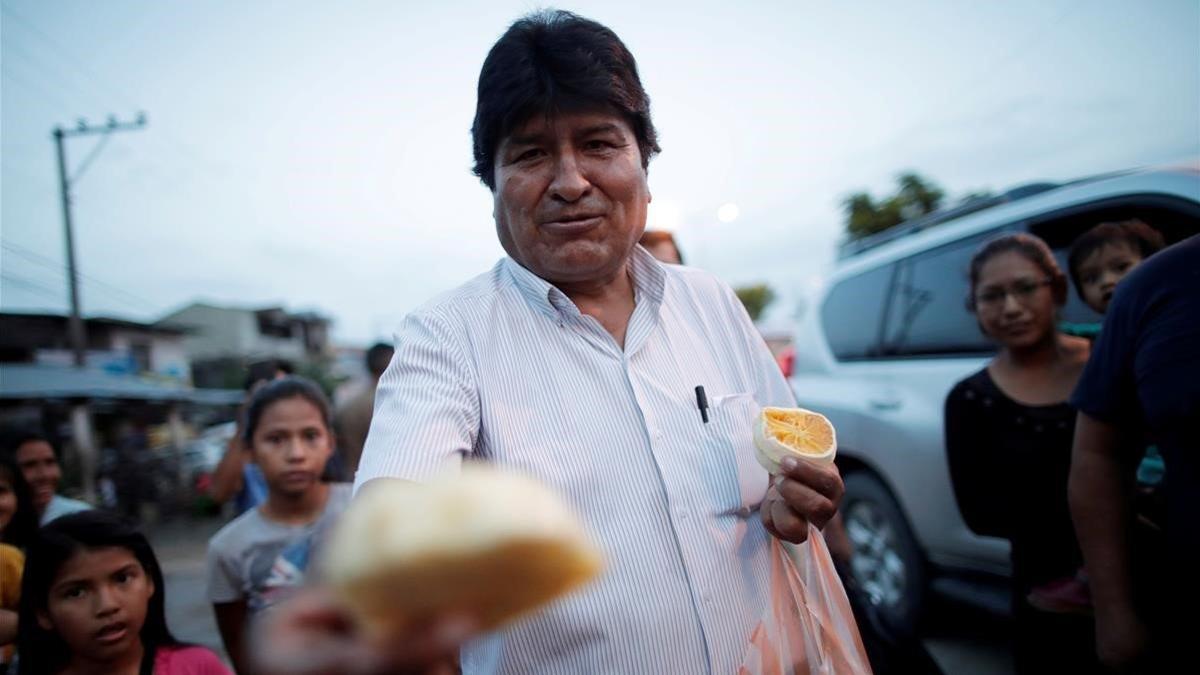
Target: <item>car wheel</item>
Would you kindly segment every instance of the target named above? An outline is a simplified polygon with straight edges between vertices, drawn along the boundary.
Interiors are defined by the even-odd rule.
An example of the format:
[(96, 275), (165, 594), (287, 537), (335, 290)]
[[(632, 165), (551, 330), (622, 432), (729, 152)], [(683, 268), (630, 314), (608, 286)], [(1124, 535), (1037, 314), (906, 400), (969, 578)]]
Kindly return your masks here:
[(845, 492), (841, 509), (846, 531), (853, 548), (851, 570), (859, 587), (886, 629), (899, 636), (914, 635), (922, 612), (926, 584), (924, 559), (898, 504), (887, 487), (871, 473), (860, 471), (845, 476)]

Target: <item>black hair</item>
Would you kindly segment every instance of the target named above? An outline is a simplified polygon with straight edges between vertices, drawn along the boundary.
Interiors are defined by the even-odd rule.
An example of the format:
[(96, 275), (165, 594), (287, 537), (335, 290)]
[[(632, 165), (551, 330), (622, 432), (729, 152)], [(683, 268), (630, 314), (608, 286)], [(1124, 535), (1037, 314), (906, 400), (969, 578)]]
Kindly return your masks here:
[(21, 446), (31, 442), (44, 442), (50, 445), (57, 458), (58, 451), (55, 445), (46, 434), (37, 429), (25, 427), (6, 429), (3, 434), (6, 451), (15, 461), (17, 452)]
[(1068, 255), (1068, 269), (1072, 280), (1081, 299), (1083, 293), (1079, 269), (1085, 259), (1105, 246), (1117, 243), (1124, 243), (1139, 253), (1144, 260), (1165, 247), (1163, 235), (1138, 218), (1119, 222), (1107, 222), (1097, 225), (1078, 237), (1071, 245)]
[(975, 296), (981, 270), (986, 262), (998, 255), (1011, 252), (1019, 254), (1037, 266), (1049, 277), (1056, 304), (1063, 305), (1066, 300), (1066, 277), (1062, 272), (1049, 246), (1038, 237), (1026, 232), (1002, 236), (987, 242), (972, 256), (969, 267), (969, 292), (966, 301), (968, 311), (975, 313)]
[(680, 266), (686, 264), (681, 250), (672, 233), (668, 231), (660, 230), (644, 230), (638, 243), (644, 247), (648, 248), (656, 246), (662, 243), (669, 243), (674, 249), (679, 260)]
[(481, 69), (477, 90), (477, 106), (472, 128), (474, 163), (473, 171), (489, 189), (495, 190), (494, 167), (496, 150), (504, 138), (538, 112), (549, 117), (561, 111), (589, 109), (599, 107), (612, 109), (625, 118), (636, 136), (644, 170), (652, 156), (660, 151), (650, 113), (649, 99), (640, 81), (634, 57), (612, 30), (596, 22), (562, 10), (541, 10), (515, 21), (489, 51)]
[(248, 364), (247, 373), (243, 381), (243, 389), (249, 393), (260, 382), (273, 380), (281, 373), (288, 375), (294, 374), (295, 368), (291, 362), (283, 359), (269, 359)]
[(379, 342), (372, 345), (367, 351), (365, 357), (365, 363), (369, 373), (373, 376), (377, 378), (385, 371), (391, 360), (394, 353), (394, 348), (390, 343)]
[(9, 544), (23, 549), (36, 533), (39, 522), (37, 511), (33, 504), (31, 492), (22, 472), (12, 457), (4, 453), (0, 458), (0, 480), (9, 483), (15, 495), (17, 505), (15, 515), (0, 534), (0, 543)]
[(152, 675), (156, 652), (159, 647), (182, 644), (168, 631), (165, 610), (165, 582), (156, 557), (146, 537), (131, 523), (114, 514), (99, 510), (89, 510), (59, 517), (40, 529), (26, 550), (26, 560), (22, 581), (17, 648), (20, 656), (18, 675), (41, 675), (58, 672), (69, 663), (70, 651), (57, 633), (43, 629), (38, 622), (38, 612), (46, 610), (51, 587), (62, 566), (81, 550), (115, 547), (125, 548), (134, 555), (154, 585), (154, 591), (149, 600), (145, 621), (140, 632), (144, 653), (140, 670), (143, 675)]
[(311, 380), (301, 376), (291, 375), (270, 381), (255, 391), (246, 407), (245, 421), (242, 440), (248, 448), (253, 446), (253, 436), (264, 413), (272, 405), (280, 401), (299, 397), (308, 401), (319, 409), (327, 430), (332, 435), (333, 423), (330, 403), (318, 385)]

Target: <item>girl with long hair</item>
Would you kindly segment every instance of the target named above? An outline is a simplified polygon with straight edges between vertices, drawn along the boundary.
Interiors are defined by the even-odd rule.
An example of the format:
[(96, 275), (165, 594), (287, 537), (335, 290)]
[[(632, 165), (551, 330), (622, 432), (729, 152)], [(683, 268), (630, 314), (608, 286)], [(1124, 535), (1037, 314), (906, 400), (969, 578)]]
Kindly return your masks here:
[(96, 509), (63, 516), (43, 527), (28, 545), (22, 585), (18, 647), (19, 675), (230, 675), (230, 671), (207, 649), (180, 643), (168, 629), (165, 612), (165, 582), (155, 554), (145, 536), (122, 518)]

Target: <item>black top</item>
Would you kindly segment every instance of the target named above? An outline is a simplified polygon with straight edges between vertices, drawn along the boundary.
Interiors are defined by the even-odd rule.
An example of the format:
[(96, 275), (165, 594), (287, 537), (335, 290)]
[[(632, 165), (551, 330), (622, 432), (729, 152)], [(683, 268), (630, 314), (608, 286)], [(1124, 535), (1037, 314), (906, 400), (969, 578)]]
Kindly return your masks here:
[(1119, 283), (1103, 329), (1070, 402), (1089, 416), (1121, 427), (1125, 432), (1147, 432), (1164, 457), (1165, 475), (1162, 487), (1166, 500), (1166, 532), (1172, 560), (1191, 575), (1200, 563), (1200, 236), (1194, 236), (1153, 256)]
[(946, 451), (953, 485), (960, 511), (968, 527), (977, 534), (1006, 538), (1011, 541), (1014, 590), (1022, 596), (1034, 586), (1073, 574), (1082, 561), (1069, 512), (1067, 487), (1076, 411), (1066, 403), (1041, 406), (1025, 405), (1012, 399), (999, 389), (986, 368), (955, 384), (945, 402)]

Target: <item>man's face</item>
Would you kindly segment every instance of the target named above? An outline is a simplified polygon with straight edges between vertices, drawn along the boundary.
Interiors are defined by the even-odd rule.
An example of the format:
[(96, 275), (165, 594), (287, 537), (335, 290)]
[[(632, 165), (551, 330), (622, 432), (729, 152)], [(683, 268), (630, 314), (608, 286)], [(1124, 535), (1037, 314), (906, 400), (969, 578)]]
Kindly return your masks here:
[(563, 113), (549, 118), (536, 114), (502, 141), (497, 149), (495, 168), (494, 215), (501, 244), (509, 255), (536, 275), (552, 283), (604, 283), (619, 274), (644, 229), (650, 195), (637, 141), (630, 125), (619, 115), (602, 109), (586, 112)]
[(32, 500), (35, 508), (40, 512), (44, 510), (55, 494), (61, 477), (61, 470), (50, 444), (44, 441), (34, 440), (21, 444), (16, 451), (17, 464), (30, 488)]

